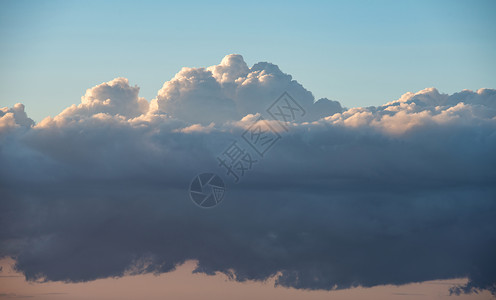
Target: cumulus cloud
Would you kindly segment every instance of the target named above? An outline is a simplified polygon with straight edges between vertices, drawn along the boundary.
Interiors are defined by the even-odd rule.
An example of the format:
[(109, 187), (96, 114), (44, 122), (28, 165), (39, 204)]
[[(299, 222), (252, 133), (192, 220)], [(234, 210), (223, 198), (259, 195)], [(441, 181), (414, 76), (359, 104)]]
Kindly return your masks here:
[(0, 108), (0, 134), (4, 131), (18, 127), (30, 128), (34, 125), (34, 121), (28, 117), (25, 111), (25, 107), (22, 103), (18, 103), (12, 108), (8, 108), (6, 107)]
[(85, 95), (81, 99), (81, 104), (71, 106), (62, 112), (58, 117), (80, 117), (91, 116), (99, 113), (103, 113), (111, 115), (119, 115), (128, 118), (139, 116), (148, 110), (148, 102), (144, 98), (138, 97), (139, 89), (137, 86), (131, 87), (126, 78), (117, 78), (113, 80), (96, 86), (87, 90)]
[(475, 125), (485, 122), (493, 122), (496, 115), (495, 90), (489, 89), (481, 89), (476, 92), (466, 90), (452, 95), (441, 94), (434, 88), (429, 88), (415, 93), (406, 93), (399, 100), (390, 102), (384, 105), (378, 107), (360, 108), (352, 108), (341, 113), (326, 117), (325, 120), (333, 124), (338, 124), (351, 127), (355, 127), (367, 125), (387, 132), (394, 135), (401, 134), (411, 130), (432, 124), (463, 124), (472, 123)]
[(166, 82), (160, 90), (156, 99), (152, 100), (151, 104), (152, 112), (159, 113), (166, 113), (173, 117), (192, 123), (200, 123), (206, 126), (212, 122), (220, 124), (232, 120), (237, 120), (249, 114), (255, 114), (266, 110), (268, 106), (272, 102), (285, 91), (298, 98), (299, 102), (308, 112), (304, 120), (314, 120), (319, 117), (326, 116), (343, 110), (338, 102), (325, 99), (321, 99), (314, 105), (314, 96), (289, 75), (284, 73), (275, 65), (265, 62), (255, 64), (252, 68), (248, 68), (241, 55), (232, 55), (225, 56), (220, 65), (203, 68), (184, 68), (171, 80)]
[[(496, 293), (496, 170), (496, 90), (484, 89), (445, 95), (433, 88), (403, 95), (397, 100), (375, 107), (344, 109), (339, 102), (326, 99), (315, 100), (311, 93), (272, 63), (258, 63), (249, 68), (240, 55), (228, 55), (219, 65), (206, 68), (184, 68), (162, 87), (150, 104), (138, 95), (139, 88), (130, 86), (126, 78), (118, 78), (88, 90), (80, 103), (35, 125), (27, 116), (21, 104), (0, 110), (0, 256), (13, 256), (18, 269), (30, 280), (85, 281), (131, 273), (168, 272), (187, 260), (198, 261), (197, 271), (209, 274), (223, 272), (238, 280), (264, 280), (275, 275), (277, 285), (308, 289), (331, 289), (417, 282), (429, 280), (468, 277), (469, 284), (451, 290), (456, 293), (486, 289)], [(288, 127), (288, 131), (278, 128), (281, 139), (236, 185), (215, 158), (235, 140), (242, 141), (241, 134), (261, 117), (270, 119), (266, 110), (285, 90), (305, 109), (306, 114)], [(204, 172), (219, 173), (227, 185), (226, 199), (219, 206), (209, 210), (198, 209), (188, 198), (187, 188), (194, 176)], [(276, 120), (264, 124), (277, 127)]]

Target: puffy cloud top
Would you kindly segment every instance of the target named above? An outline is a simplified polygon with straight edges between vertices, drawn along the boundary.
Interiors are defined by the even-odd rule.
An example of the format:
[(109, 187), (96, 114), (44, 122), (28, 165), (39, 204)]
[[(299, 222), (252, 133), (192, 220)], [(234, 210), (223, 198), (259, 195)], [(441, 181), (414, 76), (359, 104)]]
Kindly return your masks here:
[(13, 108), (8, 108), (6, 107), (0, 108), (0, 133), (5, 130), (9, 128), (14, 128), (20, 126), (28, 128), (34, 126), (34, 121), (28, 117), (25, 111), (25, 106), (20, 103), (16, 103)]
[(430, 88), (414, 93), (406, 93), (401, 98), (378, 107), (360, 108), (356, 108), (350, 109), (342, 113), (326, 117), (325, 120), (333, 124), (339, 124), (354, 127), (366, 125), (377, 128), (392, 134), (402, 134), (412, 129), (428, 125), (432, 123), (440, 124), (451, 123), (469, 123), (479, 124), (482, 122), (493, 122), (496, 116), (496, 100), (495, 90), (489, 89), (481, 89), (476, 92), (466, 90), (452, 95), (440, 94), (436, 88)]
[(148, 102), (145, 98), (138, 97), (139, 87), (131, 87), (127, 78), (117, 78), (87, 90), (85, 94), (81, 99), (81, 104), (72, 106), (64, 110), (58, 117), (59, 119), (64, 118), (78, 119), (92, 116), (101, 113), (113, 116), (121, 116), (127, 118), (125, 119), (136, 117), (145, 113), (148, 111)]
[(257, 63), (252, 68), (248, 68), (241, 55), (232, 54), (225, 57), (219, 65), (203, 68), (184, 68), (171, 80), (165, 83), (158, 95), (151, 103), (152, 112), (164, 113), (187, 122), (207, 125), (213, 122), (218, 124), (239, 119), (249, 114), (255, 114), (265, 111), (273, 100), (286, 91), (297, 97), (302, 105), (306, 108), (309, 113), (307, 118), (330, 114), (341, 111), (341, 107), (335, 103), (323, 104), (327, 99), (321, 100), (318, 108), (313, 106), (314, 98), (310, 92), (305, 89), (288, 75), (284, 73), (275, 65), (268, 63)]
[(209, 67), (207, 70), (212, 72), (213, 77), (222, 84), (225, 83), (230, 83), (234, 82), (240, 78), (245, 78), (250, 72), (249, 68), (241, 55), (232, 54), (224, 57), (219, 65)]

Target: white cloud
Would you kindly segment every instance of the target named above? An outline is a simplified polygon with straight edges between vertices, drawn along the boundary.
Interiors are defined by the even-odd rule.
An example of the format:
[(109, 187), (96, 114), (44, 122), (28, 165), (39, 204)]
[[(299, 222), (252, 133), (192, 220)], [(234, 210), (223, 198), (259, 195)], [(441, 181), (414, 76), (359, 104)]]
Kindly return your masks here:
[(34, 125), (34, 121), (27, 116), (24, 105), (20, 103), (16, 103), (13, 108), (8, 108), (6, 107), (0, 108), (0, 135), (4, 131), (9, 130), (9, 128), (13, 128), (21, 126), (28, 128)]
[(215, 125), (216, 124), (212, 122), (207, 126), (203, 126), (200, 124), (194, 124), (185, 128), (177, 129), (173, 131), (175, 132), (189, 133), (198, 132), (203, 132), (208, 133), (212, 131)]
[(228, 121), (237, 120), (248, 114), (254, 114), (264, 112), (276, 98), (286, 91), (298, 98), (300, 103), (308, 112), (307, 120), (314, 120), (320, 117), (343, 110), (338, 103), (322, 98), (314, 108), (313, 104), (314, 99), (311, 93), (306, 90), (289, 75), (284, 73), (275, 65), (268, 63), (258, 63), (249, 69), (241, 55), (228, 55), (222, 61), (220, 65), (213, 66), (206, 68), (184, 68), (171, 80), (166, 82), (158, 94), (157, 98), (151, 101), (151, 113), (167, 113), (174, 117), (193, 124), (198, 123), (207, 125), (213, 122), (221, 124)]
[(213, 76), (219, 83), (224, 84), (232, 83), (236, 81), (240, 81), (244, 79), (250, 73), (250, 69), (244, 61), (241, 55), (232, 54), (225, 56), (219, 65), (208, 67), (207, 71), (211, 71)]
[(441, 125), (450, 122), (455, 124), (489, 122), (496, 116), (495, 91), (488, 89), (481, 89), (476, 92), (467, 90), (451, 95), (441, 94), (434, 88), (428, 88), (416, 93), (407, 93), (395, 101), (390, 102), (378, 107), (360, 108), (355, 108), (349, 109), (340, 114), (333, 115), (325, 118), (326, 122), (352, 127), (372, 127), (390, 134), (399, 135), (407, 133), (411, 130), (435, 124)]
[(138, 96), (139, 90), (137, 86), (133, 87), (129, 85), (128, 79), (124, 78), (117, 78), (108, 82), (100, 84), (87, 90), (85, 94), (81, 99), (81, 103), (77, 105), (73, 105), (67, 108), (54, 118), (49, 118), (42, 120), (39, 125), (44, 126), (53, 122), (58, 123), (77, 122), (83, 119), (92, 117), (99, 114), (106, 114), (110, 116), (115, 116), (127, 119), (137, 117), (147, 112), (149, 104), (147, 100)]

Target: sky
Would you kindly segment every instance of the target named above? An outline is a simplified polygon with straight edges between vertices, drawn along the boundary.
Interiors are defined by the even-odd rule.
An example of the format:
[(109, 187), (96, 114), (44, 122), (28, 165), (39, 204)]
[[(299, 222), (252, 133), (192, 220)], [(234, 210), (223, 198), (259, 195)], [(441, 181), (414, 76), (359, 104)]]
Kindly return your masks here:
[(0, 299), (31, 297), (35, 299), (133, 299), (137, 297), (187, 299), (205, 294), (210, 298), (312, 299), (488, 299), (496, 295), (496, 149), (495, 24), (491, 17), (493, 2), (312, 2), (301, 4), (254, 2), (246, 5), (217, 2), (213, 4), (136, 2), (3, 1), (1, 13), (0, 167)]
[(492, 14), (496, 7), (493, 1), (312, 1), (295, 3), (284, 1), (251, 1), (242, 5), (229, 2), (151, 1), (22, 1), (1, 1), (0, 20), (0, 78), (3, 83), (0, 92), (0, 103), (7, 107), (19, 102), (27, 104), (35, 121), (39, 121), (48, 115), (54, 116), (81, 96), (87, 88), (120, 76), (126, 77), (141, 87), (141, 95), (149, 100), (153, 99), (161, 86), (183, 67), (206, 67), (216, 63), (227, 54), (236, 53), (243, 55), (249, 66), (261, 60), (278, 64), (283, 71), (292, 75), (318, 98), (327, 98), (339, 101), (346, 107), (378, 105), (385, 100), (392, 101), (408, 91), (413, 92), (429, 87), (435, 87), (446, 94), (468, 89), (475, 90), (494, 86), (496, 75), (496, 23)]
[(1, 299), (14, 299), (29, 296), (36, 299), (47, 300), (70, 299), (100, 299), (104, 300), (119, 299), (134, 299), (145, 298), (150, 300), (161, 299), (166, 295), (168, 299), (185, 300), (197, 298), (199, 294), (205, 300), (226, 299), (239, 299), (244, 300), (255, 299), (307, 299), (311, 300), (332, 299), (341, 300), (370, 299), (372, 294), (379, 299), (389, 300), (400, 299), (486, 299), (491, 296), (488, 292), (454, 297), (447, 292), (448, 287), (463, 283), (463, 280), (442, 280), (398, 286), (380, 286), (372, 288), (358, 288), (345, 290), (327, 291), (307, 291), (288, 288), (273, 288), (273, 280), (263, 283), (245, 283), (233, 282), (223, 275), (206, 277), (199, 274), (193, 274), (194, 263), (189, 262), (182, 266), (176, 271), (159, 275), (148, 274), (96, 280), (88, 283), (65, 283), (59, 282), (47, 284), (30, 284), (25, 282), (22, 275), (15, 272), (8, 267), (11, 261), (5, 260), (1, 264), (5, 266), (2, 281), (10, 289), (5, 289)]

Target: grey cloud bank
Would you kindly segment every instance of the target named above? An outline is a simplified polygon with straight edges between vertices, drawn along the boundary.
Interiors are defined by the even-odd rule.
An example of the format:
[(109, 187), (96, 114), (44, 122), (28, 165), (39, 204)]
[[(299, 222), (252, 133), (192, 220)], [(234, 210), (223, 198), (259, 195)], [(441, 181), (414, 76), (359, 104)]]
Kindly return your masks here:
[[(198, 260), (197, 271), (209, 274), (223, 272), (238, 280), (263, 280), (276, 275), (278, 285), (307, 289), (332, 289), (468, 277), (468, 285), (452, 288), (453, 293), (470, 292), (485, 289), (496, 292), (496, 115), (496, 90), (462, 91), (452, 95), (443, 94), (432, 88), (405, 94), (398, 99), (376, 107), (345, 109), (338, 102), (325, 99), (315, 100), (311, 93), (272, 63), (258, 63), (249, 68), (240, 55), (228, 55), (219, 65), (206, 68), (184, 68), (160, 89), (156, 98), (149, 102), (139, 96), (139, 88), (131, 86), (126, 78), (118, 78), (89, 89), (78, 104), (36, 124), (25, 114), (23, 104), (0, 109), (0, 256), (14, 256), (18, 268), (29, 280), (82, 281), (142, 272), (168, 272), (187, 260)], [(275, 148), (236, 186), (219, 166), (215, 157), (244, 131), (285, 90), (307, 110), (305, 117), (293, 124)], [(225, 200), (217, 208), (206, 211), (198, 208), (188, 199), (187, 188), (192, 178), (203, 171), (221, 174), (228, 185)]]

